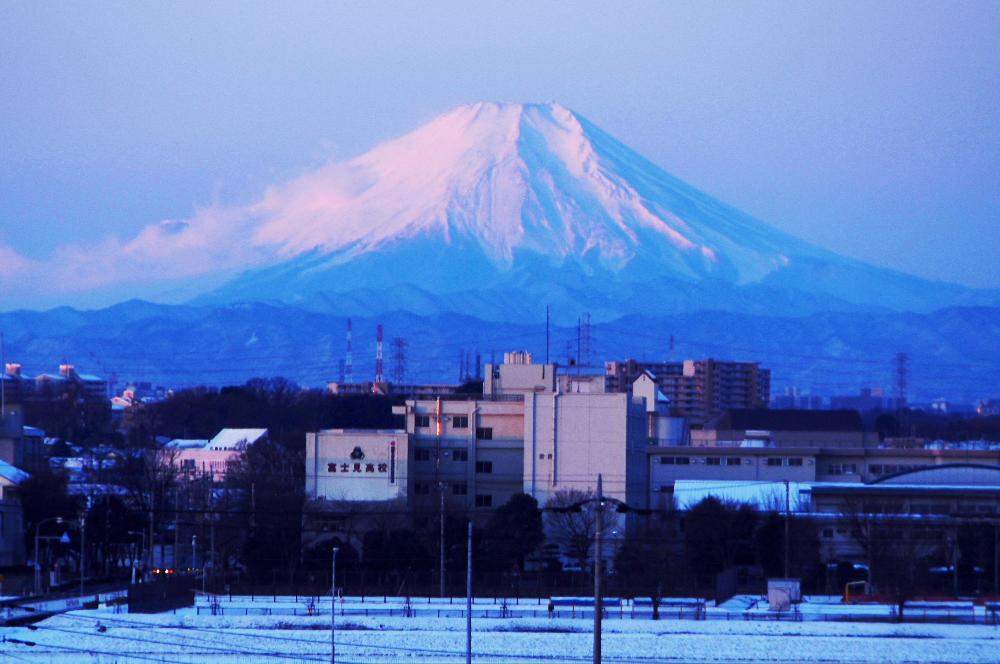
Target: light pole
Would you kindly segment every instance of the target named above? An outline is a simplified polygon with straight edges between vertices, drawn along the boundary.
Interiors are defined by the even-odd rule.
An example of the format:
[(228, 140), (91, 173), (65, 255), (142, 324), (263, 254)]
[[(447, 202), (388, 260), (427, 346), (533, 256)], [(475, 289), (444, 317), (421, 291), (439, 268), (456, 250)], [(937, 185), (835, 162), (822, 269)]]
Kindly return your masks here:
[(194, 572), (196, 569), (196, 555), (197, 535), (192, 535), (191, 542), (192, 558), (190, 567)]
[(86, 524), (86, 519), (87, 513), (86, 509), (81, 509), (80, 514), (81, 546), (80, 553), (80, 595), (81, 607), (83, 603), (85, 565), (85, 546), (86, 542), (85, 538)]
[(466, 589), (466, 664), (471, 664), (472, 658), (472, 616), (473, 594), (472, 586), (473, 574), (473, 524), (470, 518), (468, 523), (467, 542), (467, 566)]
[(335, 609), (336, 587), (336, 558), (339, 548), (333, 546), (332, 553), (331, 582), (331, 664), (335, 664)]
[(603, 604), (601, 583), (602, 577), (602, 532), (604, 503), (602, 485), (602, 475), (599, 473), (597, 481), (597, 503), (598, 509), (595, 528), (595, 556), (594, 579), (594, 604), (595, 608), (594, 619), (594, 635), (593, 658), (594, 664), (600, 664), (602, 660), (601, 646), (602, 636), (602, 624)]
[[(145, 530), (141, 530), (137, 531), (128, 531), (128, 535), (140, 535), (142, 544), (139, 556), (140, 555), (141, 559), (145, 560), (146, 554), (146, 535)], [(132, 559), (132, 570), (131, 583), (136, 584), (136, 555), (133, 554)]]
[(54, 521), (59, 524), (62, 524), (64, 520), (62, 516), (57, 516), (44, 519), (37, 524), (35, 529), (34, 552), (34, 577), (35, 595), (41, 594), (41, 572), (39, 558), (39, 549), (40, 529), (43, 524)]

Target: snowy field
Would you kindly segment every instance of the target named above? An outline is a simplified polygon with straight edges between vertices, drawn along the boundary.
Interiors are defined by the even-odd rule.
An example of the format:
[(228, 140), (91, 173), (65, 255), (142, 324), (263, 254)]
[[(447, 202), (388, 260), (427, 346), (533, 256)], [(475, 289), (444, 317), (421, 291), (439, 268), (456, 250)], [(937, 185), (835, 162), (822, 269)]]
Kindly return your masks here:
[[(1000, 628), (983, 625), (905, 624), (886, 623), (734, 620), (660, 620), (611, 618), (604, 622), (604, 662), (727, 662), (920, 663), (943, 662), (994, 663), (1000, 661)], [(58, 615), (31, 627), (1, 628), (0, 662), (232, 662), (329, 661), (330, 644), (329, 615), (214, 615), (192, 609), (157, 615), (118, 613), (111, 608)], [(464, 661), (464, 618), (338, 615), (337, 662), (379, 662), (444, 663)], [(590, 662), (592, 645), (591, 619), (510, 618), (474, 620), (473, 648), (476, 662)], [(229, 605), (288, 607), (293, 601), (253, 602), (236, 599)]]

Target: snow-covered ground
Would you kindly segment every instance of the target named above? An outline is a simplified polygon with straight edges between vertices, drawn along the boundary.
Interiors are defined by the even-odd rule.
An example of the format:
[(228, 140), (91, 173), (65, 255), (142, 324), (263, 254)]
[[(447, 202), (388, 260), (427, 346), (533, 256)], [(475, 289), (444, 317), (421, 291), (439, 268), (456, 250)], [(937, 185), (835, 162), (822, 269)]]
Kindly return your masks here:
[[(1000, 658), (1000, 627), (969, 625), (733, 620), (661, 620), (608, 618), (604, 623), (603, 653), (605, 662), (795, 662), (854, 663), (997, 662)], [(76, 611), (51, 618), (31, 627), (1, 628), (0, 660), (38, 662), (225, 662), (330, 661), (329, 611), (324, 615), (216, 615), (191, 609), (156, 615), (117, 613), (109, 608), (91, 611)], [(338, 615), (336, 639), (337, 662), (383, 662), (442, 663), (464, 661), (465, 634), (463, 618)], [(513, 618), (474, 620), (473, 646), (476, 662), (590, 662), (593, 641), (591, 619)], [(279, 608), (295, 604), (294, 600), (264, 601), (235, 598), (227, 604)]]

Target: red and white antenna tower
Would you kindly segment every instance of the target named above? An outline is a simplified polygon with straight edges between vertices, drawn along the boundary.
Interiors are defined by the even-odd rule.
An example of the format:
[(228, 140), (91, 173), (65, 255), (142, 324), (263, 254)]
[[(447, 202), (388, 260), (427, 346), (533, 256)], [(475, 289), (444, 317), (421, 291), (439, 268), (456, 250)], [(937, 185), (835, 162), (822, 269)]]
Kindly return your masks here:
[(348, 317), (347, 322), (346, 342), (345, 375), (345, 382), (352, 385), (354, 381), (353, 372), (352, 343), (352, 321)]
[(383, 351), (383, 327), (380, 323), (377, 327), (376, 365), (375, 383), (384, 383)]

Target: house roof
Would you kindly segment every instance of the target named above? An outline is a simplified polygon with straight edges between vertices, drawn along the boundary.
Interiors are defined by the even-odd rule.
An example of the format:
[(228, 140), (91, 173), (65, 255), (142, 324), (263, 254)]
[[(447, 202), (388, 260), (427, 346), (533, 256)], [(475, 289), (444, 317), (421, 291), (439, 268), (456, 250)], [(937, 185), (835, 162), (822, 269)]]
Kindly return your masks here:
[(204, 448), (210, 442), (206, 439), (172, 439), (164, 446), (174, 449), (187, 449)]
[(45, 431), (39, 428), (31, 426), (25, 425), (23, 427), (22, 435), (26, 437), (38, 437), (45, 438)]
[(718, 430), (757, 430), (780, 431), (818, 431), (863, 432), (863, 422), (859, 412), (852, 410), (842, 410), (818, 411), (787, 409), (736, 409), (725, 411), (708, 422), (704, 428)]
[(19, 484), (30, 477), (30, 475), (24, 471), (0, 459), (0, 477), (15, 484)]
[(266, 428), (258, 429), (231, 429), (227, 428), (222, 430), (208, 442), (207, 449), (218, 450), (234, 450), (251, 445), (266, 437), (268, 432)]

